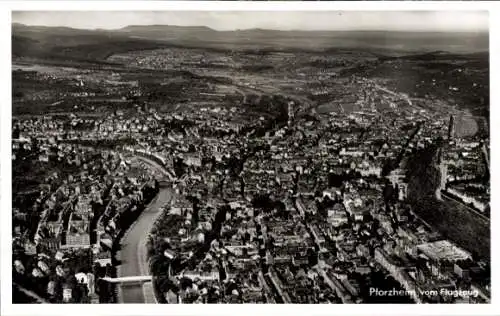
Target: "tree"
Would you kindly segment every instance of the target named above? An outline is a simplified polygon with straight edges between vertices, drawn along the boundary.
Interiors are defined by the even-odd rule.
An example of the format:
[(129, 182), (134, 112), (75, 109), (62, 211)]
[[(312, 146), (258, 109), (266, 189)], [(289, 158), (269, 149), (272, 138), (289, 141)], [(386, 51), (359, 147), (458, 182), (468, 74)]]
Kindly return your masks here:
[(168, 272), (170, 267), (170, 263), (168, 259), (162, 253), (160, 254), (156, 254), (151, 257), (149, 262), (149, 266), (151, 274), (155, 276), (168, 275)]
[(161, 275), (156, 278), (156, 284), (158, 289), (161, 294), (166, 293), (170, 291), (177, 293), (179, 289), (176, 283), (169, 276), (165, 275)]
[(105, 271), (105, 276), (110, 277), (112, 277), (113, 271), (113, 266), (112, 268), (111, 264), (108, 263), (106, 266)]
[(387, 182), (384, 188), (383, 194), (384, 198), (384, 200), (386, 203), (394, 201), (395, 194), (397, 194), (397, 193), (392, 185), (388, 182)]

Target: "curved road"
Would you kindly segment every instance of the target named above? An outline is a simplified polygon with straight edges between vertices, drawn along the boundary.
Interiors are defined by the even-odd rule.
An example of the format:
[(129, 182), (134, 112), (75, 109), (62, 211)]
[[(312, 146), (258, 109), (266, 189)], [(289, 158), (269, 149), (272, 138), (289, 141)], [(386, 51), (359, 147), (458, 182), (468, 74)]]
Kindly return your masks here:
[[(146, 208), (126, 233), (122, 239), (121, 245), (122, 247), (118, 259), (122, 261), (118, 269), (117, 273), (119, 277), (149, 275), (149, 271), (147, 259), (147, 249), (146, 244), (148, 235), (151, 230), (156, 219), (161, 214), (160, 207), (171, 201), (173, 195), (170, 187), (160, 187), (160, 191), (150, 204)], [(151, 284), (145, 283), (143, 288), (143, 284), (124, 284), (120, 285), (119, 294), (119, 301), (125, 303), (155, 303)]]
[(450, 201), (454, 203), (456, 203), (462, 206), (470, 212), (482, 220), (489, 225), (490, 223), (490, 218), (479, 211), (473, 208), (451, 194), (443, 190), (441, 194), (441, 196)]

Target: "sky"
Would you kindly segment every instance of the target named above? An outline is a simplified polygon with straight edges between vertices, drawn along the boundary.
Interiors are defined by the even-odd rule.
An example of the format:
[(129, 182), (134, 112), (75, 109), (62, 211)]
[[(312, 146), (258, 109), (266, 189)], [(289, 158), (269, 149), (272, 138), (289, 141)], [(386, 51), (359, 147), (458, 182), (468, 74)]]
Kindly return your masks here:
[(105, 29), (115, 29), (130, 25), (149, 25), (158, 24), (184, 26), (205, 26), (218, 30), (229, 30), (259, 28), (281, 30), (372, 30), (395, 31), (433, 31), (454, 32), (471, 31), (469, 32), (488, 31), (488, 11), (319, 11), (315, 12), (311, 11), (203, 11), (19, 11), (12, 13), (12, 22), (21, 23), (29, 25), (60, 26), (88, 29), (100, 28)]

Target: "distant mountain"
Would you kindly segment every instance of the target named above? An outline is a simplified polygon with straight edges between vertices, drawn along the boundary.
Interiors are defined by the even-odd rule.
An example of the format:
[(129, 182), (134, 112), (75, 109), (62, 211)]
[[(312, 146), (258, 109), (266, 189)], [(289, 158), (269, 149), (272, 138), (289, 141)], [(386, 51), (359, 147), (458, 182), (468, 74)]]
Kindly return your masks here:
[(230, 46), (241, 45), (245, 46), (254, 45), (274, 46), (280, 48), (324, 49), (337, 47), (346, 48), (373, 48), (420, 52), (425, 51), (469, 52), (488, 51), (489, 42), (487, 33), (474, 33), (410, 32), (380, 31), (282, 31), (278, 30), (254, 29), (227, 31), (218, 31), (202, 26), (191, 26), (187, 27), (166, 25), (154, 25), (150, 26), (128, 26), (113, 32), (120, 33), (125, 33), (131, 36), (153, 40), (170, 41), (178, 40), (177, 44), (182, 44), (181, 41), (198, 40), (200, 47), (204, 44), (225, 44)]
[(28, 26), (20, 24), (13, 24), (12, 29), (12, 57), (27, 57), (75, 61), (103, 61), (110, 55), (119, 52), (141, 49), (152, 49), (165, 47), (165, 43), (160, 43), (156, 41), (136, 39), (128, 35), (111, 32), (107, 30), (86, 30), (63, 27)]
[(114, 30), (87, 30), (62, 27), (30, 26), (15, 23), (12, 26), (12, 56), (26, 56), (80, 59), (104, 59), (112, 53), (144, 49), (150, 49), (173, 46), (223, 50), (276, 50), (331, 51), (337, 49), (367, 50), (393, 52), (416, 54), (437, 51), (456, 53), (488, 52), (489, 48), (488, 33), (389, 32), (385, 31), (285, 31), (258, 29), (227, 31), (218, 31), (202, 26), (142, 25), (133, 25)]
[(162, 25), (130, 25), (113, 31), (115, 32), (134, 33), (184, 33), (188, 32), (211, 33), (218, 32), (206, 26), (184, 26)]

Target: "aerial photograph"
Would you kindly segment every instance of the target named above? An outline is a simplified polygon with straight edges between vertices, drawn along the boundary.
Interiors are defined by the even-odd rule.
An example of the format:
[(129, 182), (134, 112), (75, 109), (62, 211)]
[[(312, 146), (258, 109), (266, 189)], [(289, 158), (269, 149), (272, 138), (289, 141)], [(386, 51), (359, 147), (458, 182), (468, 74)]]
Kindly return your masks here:
[(12, 304), (256, 304), (491, 304), (489, 13), (480, 11), (13, 11), (11, 29), (12, 59)]

